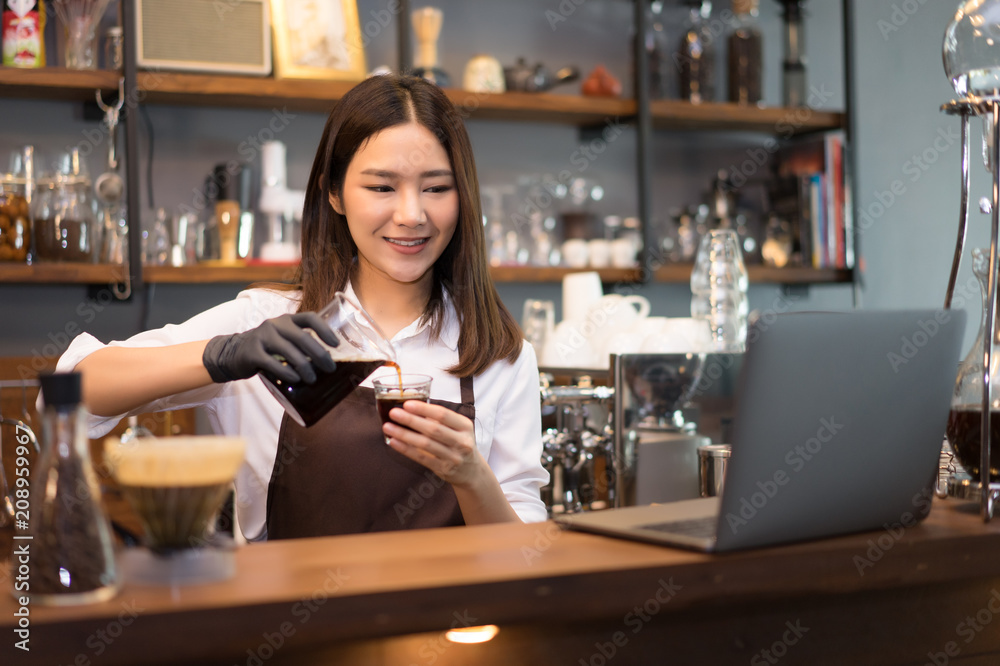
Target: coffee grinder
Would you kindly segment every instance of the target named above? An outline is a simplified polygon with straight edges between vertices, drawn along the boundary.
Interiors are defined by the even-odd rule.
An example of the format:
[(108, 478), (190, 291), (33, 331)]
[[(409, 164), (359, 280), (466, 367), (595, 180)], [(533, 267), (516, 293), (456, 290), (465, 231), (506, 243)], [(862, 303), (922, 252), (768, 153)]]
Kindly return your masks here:
[(614, 389), (613, 406), (613, 444), (614, 482), (611, 495), (615, 507), (692, 499), (700, 497), (698, 448), (711, 444), (711, 439), (697, 433), (697, 425), (687, 408), (701, 377), (706, 358), (705, 353), (638, 353), (611, 355), (611, 377)]

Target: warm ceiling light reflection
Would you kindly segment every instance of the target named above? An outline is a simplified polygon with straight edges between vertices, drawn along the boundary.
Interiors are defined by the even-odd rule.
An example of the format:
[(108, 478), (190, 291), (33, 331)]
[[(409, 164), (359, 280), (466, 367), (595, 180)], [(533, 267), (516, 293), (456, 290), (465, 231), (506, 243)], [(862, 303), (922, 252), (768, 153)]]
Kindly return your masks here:
[(445, 633), (445, 638), (450, 641), (456, 643), (471, 644), (484, 643), (494, 638), (497, 634), (499, 630), (496, 625), (486, 625), (484, 626), (478, 626), (452, 629)]

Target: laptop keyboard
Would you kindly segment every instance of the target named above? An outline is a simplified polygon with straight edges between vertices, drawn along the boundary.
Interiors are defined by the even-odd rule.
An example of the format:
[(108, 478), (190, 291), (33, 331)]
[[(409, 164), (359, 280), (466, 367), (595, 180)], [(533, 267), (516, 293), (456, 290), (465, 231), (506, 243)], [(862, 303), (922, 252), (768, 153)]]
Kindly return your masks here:
[(701, 518), (642, 525), (639, 529), (644, 529), (693, 537), (702, 538), (710, 538), (716, 535), (718, 520), (718, 516), (706, 516)]

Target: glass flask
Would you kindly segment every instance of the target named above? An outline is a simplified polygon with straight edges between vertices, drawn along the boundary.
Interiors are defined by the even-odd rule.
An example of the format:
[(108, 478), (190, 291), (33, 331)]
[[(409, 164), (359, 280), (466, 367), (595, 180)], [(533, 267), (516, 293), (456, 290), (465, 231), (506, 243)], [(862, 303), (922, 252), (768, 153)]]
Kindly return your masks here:
[(33, 471), (29, 523), (31, 558), (30, 595), (32, 602), (48, 605), (73, 605), (104, 601), (113, 597), (119, 587), (110, 523), (102, 508), (99, 482), (92, 464), (86, 430), (87, 413), (81, 402), (81, 375), (77, 373), (57, 373), (40, 376), (41, 389), (45, 406), (43, 417), (43, 447), (37, 469)]
[[(989, 249), (972, 249), (972, 267), (982, 290), (982, 315), (978, 335), (967, 356), (960, 364), (951, 405), (946, 432), (948, 441), (962, 467), (976, 480), (980, 480), (982, 398), (983, 394), (983, 357), (989, 272)], [(992, 392), (990, 410), (990, 475), (992, 481), (1000, 480), (1000, 382), (997, 377), (1000, 364), (1000, 327), (996, 328), (992, 343), (990, 378)]]
[(944, 35), (943, 52), (944, 68), (957, 94), (961, 96), (971, 95), (982, 96), (997, 95), (1000, 90), (1000, 0), (966, 0), (959, 5), (953, 20), (947, 27)]

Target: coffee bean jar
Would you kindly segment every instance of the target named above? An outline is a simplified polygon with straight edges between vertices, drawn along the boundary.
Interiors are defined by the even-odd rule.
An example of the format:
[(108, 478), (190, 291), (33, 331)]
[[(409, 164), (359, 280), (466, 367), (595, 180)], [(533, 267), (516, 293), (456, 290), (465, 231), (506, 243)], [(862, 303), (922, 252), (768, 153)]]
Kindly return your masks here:
[(0, 186), (0, 262), (13, 262), (28, 263), (30, 258), (32, 231), (32, 223), (29, 211), (29, 207), (26, 197), (5, 183)]

